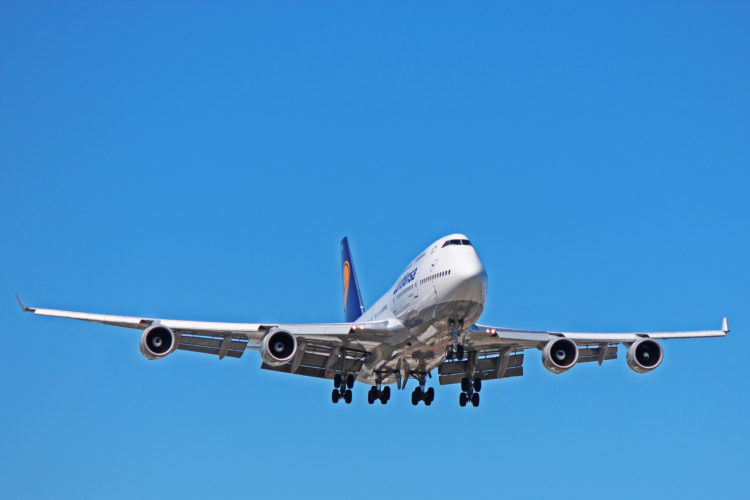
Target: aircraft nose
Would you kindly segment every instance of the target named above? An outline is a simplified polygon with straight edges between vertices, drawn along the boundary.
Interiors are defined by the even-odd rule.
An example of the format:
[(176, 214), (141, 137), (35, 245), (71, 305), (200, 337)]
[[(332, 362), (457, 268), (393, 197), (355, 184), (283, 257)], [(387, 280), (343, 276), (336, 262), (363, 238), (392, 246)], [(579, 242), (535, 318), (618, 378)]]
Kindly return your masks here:
[(463, 279), (480, 278), (486, 278), (486, 273), (484, 266), (473, 248), (468, 250), (467, 255), (466, 255), (456, 263), (457, 271)]
[(487, 275), (484, 266), (475, 251), (472, 248), (470, 253), (454, 263), (456, 276), (456, 283), (457, 287), (455, 291), (460, 295), (467, 295), (466, 299), (484, 301), (486, 290)]

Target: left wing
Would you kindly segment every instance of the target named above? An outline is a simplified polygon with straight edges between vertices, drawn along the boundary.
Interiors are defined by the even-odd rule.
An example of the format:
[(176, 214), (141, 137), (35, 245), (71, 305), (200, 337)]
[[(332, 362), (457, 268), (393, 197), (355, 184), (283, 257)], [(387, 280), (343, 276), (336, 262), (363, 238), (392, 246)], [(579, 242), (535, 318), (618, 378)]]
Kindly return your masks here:
[(490, 344), (495, 345), (514, 345), (525, 348), (538, 347), (555, 338), (563, 337), (573, 340), (578, 346), (597, 345), (608, 343), (630, 343), (642, 338), (658, 339), (666, 339), (720, 337), (724, 336), (729, 332), (728, 321), (726, 317), (722, 321), (722, 330), (678, 331), (664, 332), (596, 333), (567, 332), (551, 331), (540, 331), (488, 326), (476, 324), (471, 327), (467, 333), (467, 339), (480, 345)]
[(264, 337), (270, 332), (280, 330), (290, 333), (297, 340), (297, 351), (293, 359), (279, 366), (271, 366), (264, 362), (261, 368), (319, 377), (331, 378), (339, 370), (352, 370), (363, 362), (382, 337), (392, 330), (402, 326), (395, 320), (367, 322), (300, 324), (211, 322), (111, 315), (42, 308), (27, 307), (17, 294), (17, 298), (22, 310), (37, 315), (72, 319), (140, 330), (145, 330), (157, 326), (166, 327), (180, 339), (175, 349), (218, 355), (220, 359), (226, 356), (240, 358), (246, 349), (259, 350)]
[[(596, 361), (600, 364), (605, 360), (616, 359), (619, 344), (629, 345), (644, 339), (660, 340), (665, 339), (714, 337), (725, 336), (729, 331), (727, 318), (723, 318), (721, 330), (662, 332), (596, 333), (541, 331), (489, 326), (475, 324), (465, 332), (463, 342), (468, 353), (467, 360), (447, 360), (439, 366), (439, 380), (441, 385), (459, 383), (465, 378), (471, 380), (477, 378), (485, 380), (519, 376), (523, 375), (524, 350), (531, 348), (543, 349), (552, 342), (561, 339), (569, 339), (575, 344), (568, 343), (574, 351), (568, 355), (575, 355), (571, 363), (591, 362)], [(552, 371), (558, 374), (571, 366), (553, 367)], [(661, 355), (659, 351), (659, 363)], [(659, 365), (655, 363), (653, 368)]]

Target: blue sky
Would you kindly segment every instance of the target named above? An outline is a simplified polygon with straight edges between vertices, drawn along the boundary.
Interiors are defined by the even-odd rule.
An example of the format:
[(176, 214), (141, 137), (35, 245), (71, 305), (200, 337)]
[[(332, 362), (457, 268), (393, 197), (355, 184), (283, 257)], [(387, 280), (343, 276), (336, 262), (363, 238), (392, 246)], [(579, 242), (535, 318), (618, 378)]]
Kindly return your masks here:
[[(518, 6), (489, 3), (348, 3), (128, 4), (5, 2), (0, 7), (0, 143), (2, 174), (0, 185), (0, 314), (5, 327), (0, 358), (0, 496), (7, 498), (208, 496), (423, 497), (709, 497), (747, 498), (750, 439), (748, 401), (750, 205), (750, 8), (739, 2), (536, 3)], [(638, 376), (620, 358), (601, 367), (585, 364), (557, 377), (543, 369), (538, 353), (528, 352), (524, 377), (485, 384), (479, 409), (458, 408), (456, 387), (439, 387), (432, 407), (411, 407), (408, 392), (394, 394), (389, 405), (370, 407), (360, 385), (351, 406), (330, 404), (330, 382), (261, 371), (256, 352), (235, 361), (182, 352), (156, 363), (140, 357), (137, 331), (22, 315), (12, 294), (18, 290), (29, 304), (95, 312), (204, 320), (305, 322), (342, 320), (338, 241), (348, 234), (366, 305), (386, 290), (406, 263), (435, 238), (456, 231), (470, 235), (486, 265), (490, 285), (483, 322), (507, 326), (599, 331), (717, 328), (726, 314), (734, 331), (726, 338), (665, 343), (665, 361), (657, 371)]]

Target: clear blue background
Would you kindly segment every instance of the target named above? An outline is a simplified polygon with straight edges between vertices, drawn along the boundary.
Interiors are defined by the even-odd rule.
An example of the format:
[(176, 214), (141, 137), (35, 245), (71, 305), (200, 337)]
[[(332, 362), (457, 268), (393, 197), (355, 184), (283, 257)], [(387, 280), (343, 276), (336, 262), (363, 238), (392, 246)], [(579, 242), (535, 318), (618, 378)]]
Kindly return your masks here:
[[(384, 497), (749, 497), (749, 367), (750, 9), (742, 2), (535, 3), (526, 5), (427, 2), (203, 4), (4, 2), (0, 7), (0, 260), (0, 313), (4, 330), (0, 361), (0, 497), (48, 497)], [(487, 266), (490, 293), (482, 321), (506, 326), (598, 331), (717, 328), (726, 314), (734, 331), (726, 338), (666, 342), (663, 366), (646, 376), (629, 371), (624, 361), (582, 365), (558, 377), (543, 369), (537, 352), (528, 352), (525, 377), (485, 384), (480, 408), (459, 408), (457, 387), (438, 387), (433, 407), (411, 407), (408, 392), (395, 394), (388, 406), (368, 406), (361, 385), (351, 406), (330, 404), (330, 382), (261, 371), (257, 352), (235, 360), (182, 352), (156, 363), (140, 357), (137, 331), (21, 314), (12, 294), (18, 290), (30, 305), (119, 314), (204, 320), (309, 322), (342, 320), (338, 239), (349, 235), (366, 304), (389, 288), (405, 264), (434, 239), (457, 230), (470, 236)]]

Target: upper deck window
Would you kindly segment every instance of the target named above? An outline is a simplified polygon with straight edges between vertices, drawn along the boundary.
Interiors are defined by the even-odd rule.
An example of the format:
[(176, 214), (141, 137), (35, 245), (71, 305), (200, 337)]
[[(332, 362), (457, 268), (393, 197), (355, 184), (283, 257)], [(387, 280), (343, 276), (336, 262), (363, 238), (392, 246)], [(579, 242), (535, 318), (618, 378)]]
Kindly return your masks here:
[(471, 246), (470, 240), (466, 239), (454, 239), (452, 240), (448, 240), (444, 243), (443, 247), (445, 247), (451, 245), (464, 245)]

